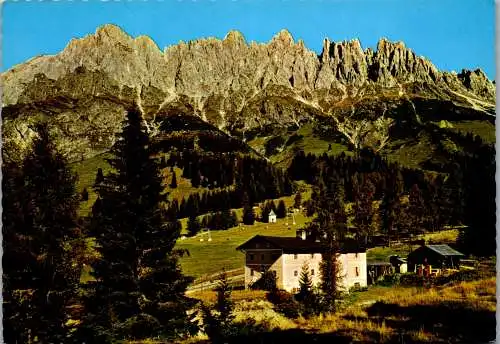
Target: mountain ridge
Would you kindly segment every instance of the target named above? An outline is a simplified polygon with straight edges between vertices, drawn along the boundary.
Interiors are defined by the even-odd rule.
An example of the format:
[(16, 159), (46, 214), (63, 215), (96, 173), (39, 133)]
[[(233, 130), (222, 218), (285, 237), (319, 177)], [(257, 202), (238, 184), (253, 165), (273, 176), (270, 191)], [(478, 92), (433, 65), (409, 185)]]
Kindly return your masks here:
[[(307, 49), (301, 39), (296, 43), (289, 31), (281, 30), (267, 43), (246, 42), (243, 35), (235, 30), (231, 31), (221, 40), (211, 37), (176, 44), (167, 47), (162, 51), (150, 37), (143, 35), (133, 38), (115, 25), (109, 24), (97, 28), (96, 33), (78, 39), (72, 39), (59, 54), (36, 57), (5, 72), (2, 76), (6, 90), (4, 94), (4, 104), (15, 104), (20, 90), (15, 84), (15, 75), (21, 73), (20, 81), (27, 82), (37, 73), (42, 73), (55, 80), (82, 65), (91, 70), (100, 69), (122, 84), (132, 87), (151, 85), (163, 90), (191, 95), (207, 94), (200, 89), (205, 79), (213, 83), (229, 75), (213, 75), (215, 71), (229, 69), (234, 73), (230, 87), (216, 87), (214, 91), (239, 90), (238, 84), (244, 85), (245, 72), (253, 71), (260, 76), (261, 87), (270, 83), (289, 86), (300, 91), (306, 89), (310, 91), (350, 85), (359, 86), (372, 80), (388, 88), (402, 82), (426, 82), (443, 83), (454, 88), (474, 91), (476, 83), (485, 89), (482, 96), (492, 101), (494, 94), (494, 87), (482, 70), (464, 71), (458, 74), (440, 71), (427, 59), (417, 55), (402, 42), (391, 42), (384, 38), (380, 38), (375, 51), (370, 48), (363, 50), (358, 39), (334, 43), (325, 37), (322, 50), (318, 56), (314, 51)], [(208, 62), (208, 68), (193, 71), (192, 65), (202, 59)], [(216, 61), (213, 53), (221, 53), (220, 58), (226, 66)], [(127, 57), (124, 66), (116, 63), (116, 59)], [(195, 82), (194, 77), (199, 77), (200, 71), (204, 74), (199, 82)], [(254, 65), (264, 65), (267, 69), (255, 69)], [(246, 62), (250, 67), (237, 69)], [(226, 55), (221, 48), (230, 52)], [(470, 78), (475, 79), (473, 83), (469, 82)]]
[(223, 39), (205, 38), (171, 45), (163, 50), (148, 36), (132, 37), (115, 25), (107, 24), (97, 29), (95, 33), (79, 39), (72, 39), (59, 54), (34, 58), (1, 74), (3, 89), (3, 109), (7, 146), (26, 147), (32, 132), (29, 123), (47, 116), (71, 157), (88, 156), (107, 149), (119, 130), (125, 111), (133, 102), (138, 104), (148, 120), (155, 121), (159, 117), (182, 113), (194, 114), (224, 132), (244, 138), (247, 132), (271, 125), (280, 127), (295, 126), (319, 118), (329, 118), (350, 141), (362, 123), (363, 130), (378, 130), (390, 124), (383, 115), (398, 107), (413, 108), (406, 116), (414, 117), (420, 110), (413, 99), (438, 100), (453, 112), (465, 107), (480, 117), (494, 115), (495, 86), (480, 69), (473, 71), (464, 70), (459, 74), (439, 71), (427, 58), (418, 56), (402, 42), (379, 41), (376, 50), (362, 48), (358, 39), (336, 43), (324, 38), (321, 55), (308, 49), (301, 40), (295, 41), (287, 30), (281, 30), (267, 43), (247, 42), (239, 31), (230, 31)]

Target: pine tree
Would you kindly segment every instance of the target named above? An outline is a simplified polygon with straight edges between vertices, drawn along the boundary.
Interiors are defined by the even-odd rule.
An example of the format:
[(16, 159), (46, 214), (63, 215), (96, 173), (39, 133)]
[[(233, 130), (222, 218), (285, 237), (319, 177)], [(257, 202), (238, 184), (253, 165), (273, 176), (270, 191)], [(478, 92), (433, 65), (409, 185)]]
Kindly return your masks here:
[(32, 150), (24, 160), (22, 167), (4, 166), (3, 197), (3, 245), (4, 273), (3, 278), (4, 334), (6, 342), (32, 342), (36, 336), (39, 342), (50, 343), (67, 342), (70, 329), (67, 325), (68, 315), (67, 307), (74, 302), (77, 296), (82, 259), (83, 239), (77, 224), (77, 210), (79, 206), (79, 198), (75, 188), (76, 177), (71, 171), (64, 157), (58, 152), (45, 123), (37, 126), (38, 137), (33, 141)]
[(283, 200), (280, 200), (278, 204), (278, 206), (276, 212), (276, 217), (279, 218), (285, 218), (286, 216), (286, 212), (287, 210), (285, 204)]
[(169, 188), (177, 188), (177, 180), (175, 171), (173, 171), (172, 176), (171, 182), (169, 186), (171, 187)]
[(102, 168), (98, 168), (98, 170), (96, 174), (95, 183), (95, 185), (99, 185), (100, 183), (104, 181), (104, 177)]
[(294, 199), (294, 206), (292, 206), (296, 209), (300, 209), (300, 207), (302, 203), (302, 196), (300, 192), (301, 191), (298, 191), (295, 196)]
[(387, 235), (389, 241), (396, 233), (398, 221), (402, 207), (401, 204), (401, 198), (403, 191), (402, 177), (400, 173), (396, 174), (391, 172), (386, 178), (386, 182), (383, 191), (382, 199), (379, 208), (381, 220), (381, 231)]
[(201, 177), (200, 172), (195, 170), (192, 173), (191, 181), (192, 187), (196, 188), (200, 187), (201, 179)]
[(88, 193), (87, 188), (84, 188), (81, 193), (81, 200), (84, 201), (88, 201), (89, 194)]
[(252, 205), (249, 200), (248, 194), (245, 192), (243, 195), (243, 218), (242, 220), (245, 225), (253, 225), (255, 221), (255, 216), (254, 211)]
[(301, 295), (301, 298), (304, 298), (309, 295), (312, 291), (313, 284), (312, 283), (312, 279), (310, 273), (309, 265), (306, 263), (302, 266), (300, 275), (299, 284), (300, 288), (299, 295)]
[(194, 214), (189, 216), (187, 226), (188, 235), (191, 236), (195, 236), (201, 229), (201, 225), (197, 217)]
[(270, 200), (269, 203), (269, 209), (274, 211), (275, 213), (277, 212), (277, 208), (275, 203), (274, 200)]
[(336, 303), (341, 295), (341, 268), (339, 259), (340, 253), (340, 241), (342, 241), (345, 235), (347, 227), (347, 221), (344, 204), (344, 194), (343, 183), (336, 175), (324, 182), (318, 199), (316, 205), (317, 218), (315, 220), (318, 226), (319, 233), (318, 234), (322, 241), (323, 248), (322, 261), (320, 267), (322, 279), (320, 286), (322, 293), (322, 299), (323, 307), (326, 312), (335, 312), (336, 308)]
[(224, 208), (221, 212), (221, 229), (223, 229), (225, 230), (230, 228), (234, 226), (233, 219), (231, 214), (231, 210), (228, 208)]
[(33, 235), (32, 230), (25, 225), (25, 216), (24, 212), (26, 197), (22, 170), (17, 164), (8, 162), (2, 165), (2, 208), (3, 261), (3, 336), (6, 343), (27, 343), (32, 341), (33, 336), (32, 332), (37, 326), (36, 320), (39, 312), (38, 307), (32, 305), (33, 289), (30, 285), (31, 279), (28, 268), (34, 264), (29, 245), (30, 239)]
[(364, 236), (364, 243), (367, 244), (368, 238), (372, 232), (372, 224), (374, 213), (373, 204), (375, 188), (368, 178), (363, 178), (360, 184), (356, 183), (355, 184), (354, 196), (355, 200), (353, 207), (353, 222), (357, 227), (357, 233), (358, 242)]
[(234, 227), (238, 225), (238, 219), (237, 215), (235, 211), (233, 211), (231, 212), (231, 216), (232, 226), (230, 227)]
[(477, 149), (475, 156), (464, 159), (463, 168), (463, 176), (465, 188), (464, 192), (464, 223), (467, 227), (461, 230), (458, 239), (458, 243), (461, 249), (465, 253), (470, 253), (481, 257), (494, 256), (496, 251), (496, 223), (497, 219), (496, 210), (496, 191), (495, 174), (496, 170), (495, 153), (495, 147), (484, 145)]
[(270, 206), (269, 202), (264, 202), (261, 206), (261, 220), (259, 220), (263, 223), (268, 223), (269, 221)]
[(296, 298), (302, 305), (303, 310), (302, 315), (306, 318), (310, 317), (311, 315), (316, 314), (320, 311), (320, 307), (319, 300), (316, 293), (315, 293), (312, 279), (309, 267), (307, 263), (302, 266), (300, 278), (299, 283), (300, 287), (300, 291), (296, 296)]
[(233, 303), (231, 300), (231, 293), (232, 289), (229, 285), (226, 272), (224, 271), (220, 274), (218, 284), (215, 290), (217, 294), (217, 300), (212, 310), (206, 306), (202, 306), (203, 321), (205, 325), (203, 329), (213, 343), (223, 343), (225, 339), (232, 334), (232, 325), (235, 318), (233, 314)]
[(417, 184), (414, 184), (411, 189), (409, 194), (408, 201), (407, 216), (408, 214), (408, 228), (411, 234), (418, 233), (419, 230), (423, 230), (424, 219), (425, 213), (425, 205), (421, 191)]
[(86, 316), (81, 334), (82, 338), (90, 342), (101, 342), (126, 338), (134, 338), (138, 339), (156, 337), (170, 339), (190, 333), (194, 330), (191, 316), (187, 316), (187, 311), (193, 304), (185, 295), (185, 290), (191, 279), (183, 276), (178, 263), (179, 251), (173, 249), (181, 230), (176, 223), (166, 221), (165, 214), (160, 205), (166, 200), (158, 164), (151, 156), (149, 138), (145, 130), (142, 117), (137, 108), (128, 112), (126, 123), (120, 137), (112, 148), (113, 158), (107, 160), (115, 172), (110, 172), (96, 190), (101, 200), (101, 204), (92, 215), (91, 226), (91, 235), (95, 236), (101, 258), (93, 264), (93, 272), (96, 282), (90, 285), (90, 294), (86, 299)]

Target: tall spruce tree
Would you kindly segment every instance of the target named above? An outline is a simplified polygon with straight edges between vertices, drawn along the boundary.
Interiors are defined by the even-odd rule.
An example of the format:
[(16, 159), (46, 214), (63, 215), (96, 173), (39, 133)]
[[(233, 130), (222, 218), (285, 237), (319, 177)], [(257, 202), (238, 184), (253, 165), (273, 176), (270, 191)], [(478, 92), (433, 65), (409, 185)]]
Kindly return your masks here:
[(299, 295), (301, 295), (301, 298), (304, 298), (312, 292), (313, 283), (312, 282), (309, 265), (306, 263), (302, 265), (300, 277), (299, 280), (300, 291), (299, 289)]
[(354, 197), (355, 201), (353, 207), (353, 222), (357, 228), (356, 236), (359, 242), (363, 238), (365, 244), (367, 244), (368, 238), (372, 232), (372, 224), (374, 213), (373, 205), (375, 188), (366, 175), (360, 182), (353, 183), (354, 185)]
[(464, 171), (464, 180), (466, 187), (464, 192), (465, 196), (465, 201), (464, 224), (467, 226), (461, 230), (458, 239), (458, 243), (461, 249), (464, 253), (468, 253), (483, 257), (488, 256), (494, 256), (496, 251), (496, 224), (497, 220), (496, 211), (496, 188), (495, 177), (496, 167), (494, 146), (482, 145), (472, 157), (465, 158), (462, 168)]
[(98, 170), (96, 174), (95, 183), (97, 185), (104, 181), (104, 177), (102, 168), (98, 168)]
[(322, 297), (323, 309), (327, 312), (335, 312), (336, 308), (336, 304), (341, 295), (341, 282), (343, 277), (341, 273), (341, 267), (339, 259), (341, 246), (340, 243), (343, 239), (345, 235), (347, 227), (347, 218), (345, 213), (343, 181), (335, 175), (323, 182), (316, 204), (316, 210), (317, 216), (315, 220), (319, 233), (323, 247), (322, 261), (320, 267), (322, 279), (320, 286), (322, 293)]
[(310, 317), (311, 315), (319, 313), (321, 306), (319, 303), (319, 300), (315, 291), (309, 266), (307, 263), (302, 266), (301, 271), (299, 282), (300, 289), (298, 295), (297, 293), (296, 298), (302, 305), (302, 315), (306, 318)]
[(247, 193), (245, 192), (243, 195), (243, 200), (242, 198), (243, 206), (243, 216), (242, 220), (245, 225), (253, 225), (255, 221), (255, 216), (253, 208), (251, 204)]
[(421, 191), (417, 184), (415, 184), (411, 187), (408, 199), (407, 215), (408, 217), (408, 228), (411, 234), (415, 234), (424, 229), (425, 206), (423, 196)]
[(299, 210), (302, 203), (302, 196), (300, 191), (298, 191), (295, 196), (294, 199), (294, 208)]
[(201, 225), (199, 220), (196, 216), (196, 215), (193, 214), (189, 216), (187, 225), (187, 229), (189, 236), (195, 236), (201, 229)]
[(191, 333), (195, 330), (191, 317), (186, 314), (192, 304), (191, 300), (185, 297), (185, 290), (191, 279), (183, 276), (178, 263), (179, 252), (173, 248), (181, 231), (173, 219), (167, 219), (160, 205), (167, 198), (164, 193), (158, 163), (150, 156), (149, 137), (145, 130), (141, 113), (137, 108), (128, 112), (126, 122), (122, 132), (111, 152), (113, 157), (107, 161), (115, 171), (107, 174), (101, 184), (95, 187), (102, 204), (92, 213), (91, 234), (96, 237), (97, 247), (101, 258), (93, 264), (93, 274), (95, 281), (92, 285), (92, 292), (86, 301), (87, 314), (81, 334), (88, 342), (116, 340), (127, 338), (140, 339), (154, 337), (171, 339)]
[(286, 212), (287, 210), (285, 204), (283, 200), (280, 200), (278, 204), (278, 206), (276, 210), (276, 217), (279, 218), (285, 218), (286, 216)]
[(215, 289), (217, 296), (217, 300), (212, 310), (206, 306), (202, 306), (202, 311), (204, 326), (204, 330), (213, 343), (223, 343), (227, 337), (229, 337), (232, 333), (232, 325), (235, 318), (233, 314), (233, 303), (231, 300), (231, 294), (232, 288), (230, 287), (226, 272), (224, 271), (220, 274), (217, 287)]
[(87, 188), (84, 188), (81, 193), (81, 200), (84, 201), (88, 201), (89, 197), (89, 192), (88, 194)]
[(263, 223), (268, 223), (270, 210), (270, 206), (269, 202), (265, 202), (261, 204), (260, 221)]
[(386, 178), (385, 186), (383, 189), (382, 199), (379, 207), (381, 220), (381, 231), (386, 234), (390, 244), (391, 238), (395, 236), (397, 228), (396, 227), (401, 210), (401, 199), (404, 189), (401, 172), (393, 173), (388, 174)]
[(171, 187), (169, 188), (177, 188), (177, 179), (175, 171), (173, 171), (171, 181), (169, 186)]
[(32, 150), (24, 160), (22, 167), (4, 166), (3, 223), (3, 258), (4, 262), (3, 279), (4, 338), (7, 343), (28, 343), (37, 340), (44, 343), (60, 343), (69, 341), (68, 306), (76, 301), (80, 276), (83, 248), (83, 239), (77, 224), (77, 211), (79, 204), (79, 197), (75, 188), (76, 177), (69, 168), (64, 157), (57, 151), (46, 124), (37, 125), (38, 137), (33, 141)]

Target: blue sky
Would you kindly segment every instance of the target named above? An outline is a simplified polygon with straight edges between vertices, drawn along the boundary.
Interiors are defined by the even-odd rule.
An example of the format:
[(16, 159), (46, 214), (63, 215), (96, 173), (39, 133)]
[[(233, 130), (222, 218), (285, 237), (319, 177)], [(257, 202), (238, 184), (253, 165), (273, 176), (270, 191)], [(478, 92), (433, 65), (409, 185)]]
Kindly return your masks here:
[(63, 49), (71, 38), (82, 37), (95, 31), (97, 27), (106, 23), (115, 23), (133, 36), (148, 34), (162, 49), (179, 41), (211, 36), (223, 38), (229, 30), (236, 29), (242, 32), (247, 41), (268, 42), (280, 29), (287, 28), (296, 40), (302, 38), (307, 46), (319, 53), (325, 36), (335, 41), (359, 38), (363, 47), (375, 47), (381, 36), (393, 40), (402, 40), (419, 55), (427, 56), (439, 69), (459, 71), (463, 68), (482, 68), (492, 80), (495, 74), (495, 4), (493, 0), (257, 0), (156, 0), (67, 1), (57, 1), (8, 2), (3, 4), (2, 71), (35, 56), (43, 54), (54, 54)]

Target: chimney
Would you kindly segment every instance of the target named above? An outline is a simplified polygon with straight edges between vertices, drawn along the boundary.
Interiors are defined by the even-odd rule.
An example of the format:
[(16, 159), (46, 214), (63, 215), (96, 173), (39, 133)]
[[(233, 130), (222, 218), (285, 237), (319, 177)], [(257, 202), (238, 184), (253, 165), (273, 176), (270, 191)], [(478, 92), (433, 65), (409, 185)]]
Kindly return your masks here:
[(302, 240), (306, 240), (307, 236), (307, 234), (305, 230), (297, 230), (296, 233), (296, 237)]

